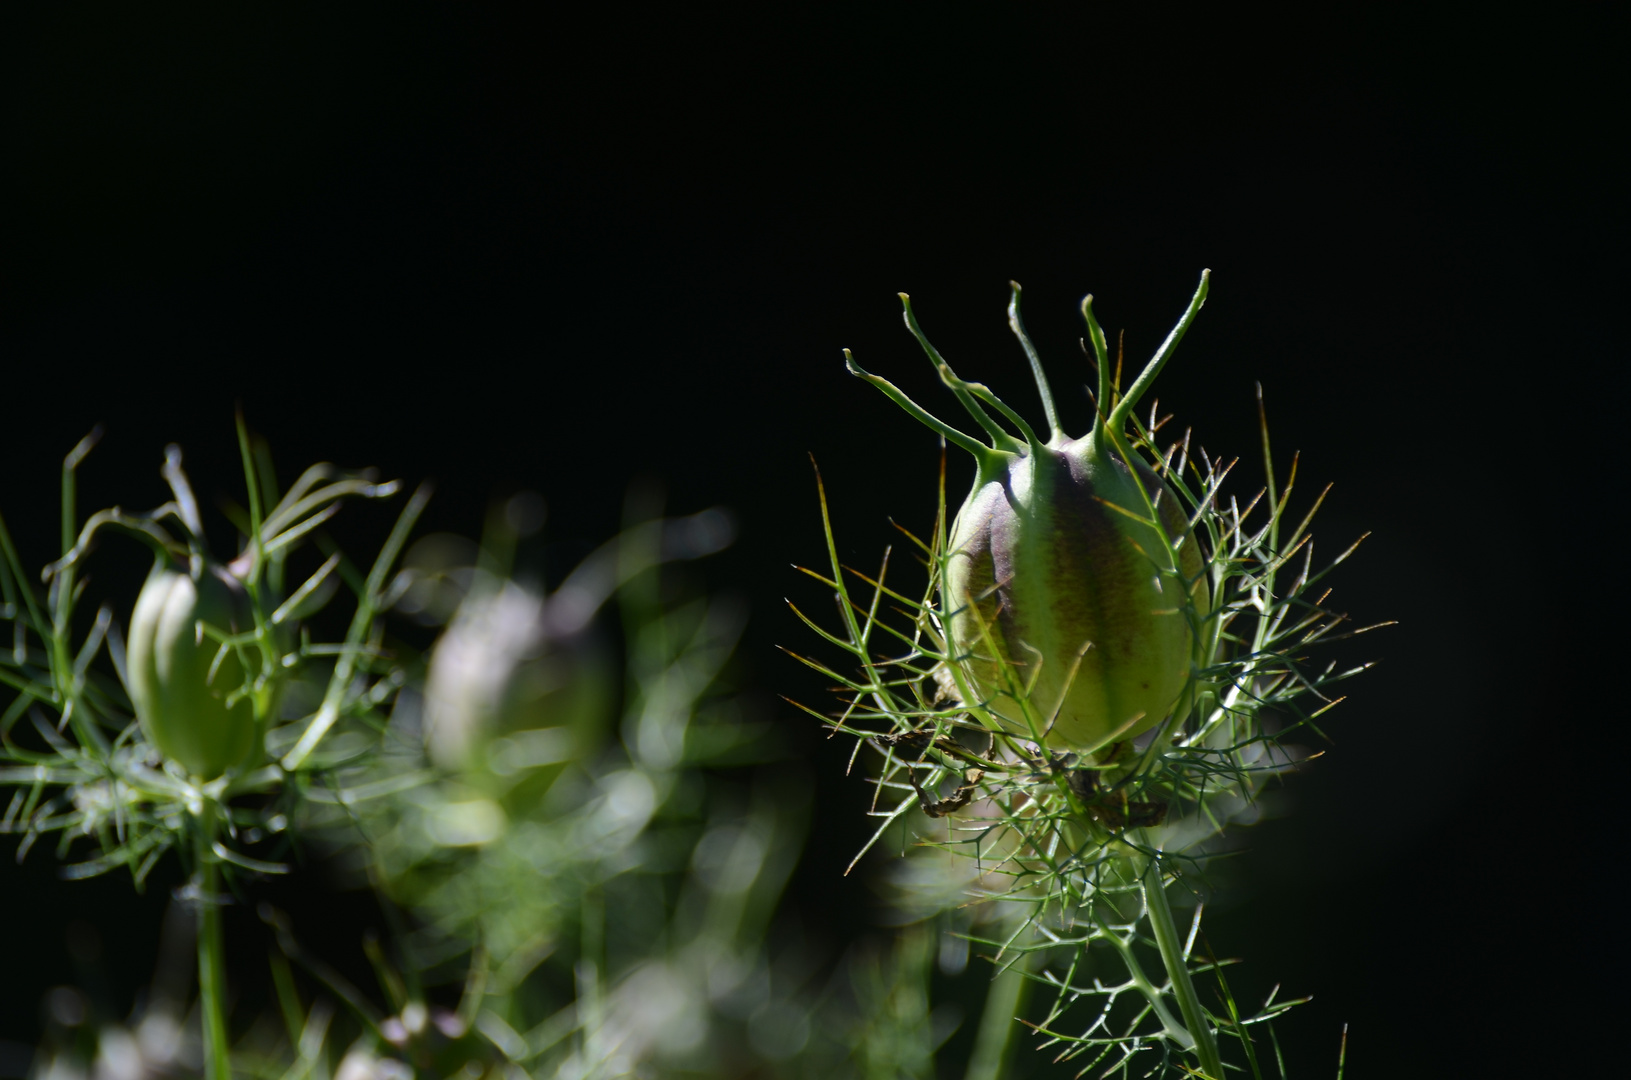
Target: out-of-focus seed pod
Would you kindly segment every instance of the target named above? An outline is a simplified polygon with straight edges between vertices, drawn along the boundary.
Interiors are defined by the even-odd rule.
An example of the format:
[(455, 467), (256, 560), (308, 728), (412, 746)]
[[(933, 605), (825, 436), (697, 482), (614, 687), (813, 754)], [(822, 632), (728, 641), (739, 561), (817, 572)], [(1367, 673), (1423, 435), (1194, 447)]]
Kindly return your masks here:
[[(1169, 357), (1204, 301), (1208, 282), (1205, 275), (1184, 317), (1126, 394), (1112, 383), (1104, 340), (1087, 299), (1082, 306), (1099, 365), (1098, 418), (1089, 434), (1074, 440), (1063, 432), (1038, 358), (1019, 320), (1017, 284), (1009, 310), (1011, 327), (1029, 356), (1051, 432), (1046, 440), (984, 386), (959, 379), (923, 335), (906, 301), (906, 320), (946, 383), (992, 439), (989, 446), (933, 418), (892, 385), (849, 362), (852, 371), (875, 384), (912, 415), (976, 457), (976, 480), (950, 531), (941, 581), (950, 684), (971, 708), (1016, 734), (1038, 736), (1050, 745), (1093, 753), (1143, 733), (1172, 716), (1180, 721), (1191, 707), (1196, 654), (1194, 629), (1206, 616), (1210, 601), (1201, 553), (1176, 495), (1128, 445), (1125, 433), (1133, 406)], [(1017, 438), (986, 410), (987, 405), (1020, 432)]]
[(140, 593), (131, 619), (127, 656), (129, 688), (142, 729), (163, 754), (198, 779), (210, 780), (235, 767), (248, 767), (261, 751), (261, 735), (252, 695), (240, 694), (229, 706), (228, 699), (242, 688), (246, 675), (236, 653), (202, 630), (205, 625), (225, 634), (239, 634), (254, 628), (248, 597), (241, 583), (223, 568), (203, 563), (195, 575), (161, 562), (154, 567)]
[(595, 748), (608, 717), (616, 686), (604, 661), (585, 634), (556, 635), (546, 617), (544, 597), (513, 582), (479, 577), (432, 653), (426, 680), (423, 723), (427, 749), (434, 762), (503, 800), (512, 809), (520, 808), (549, 786), (563, 765)]
[[(412, 613), (423, 613), (433, 622), (451, 616), (432, 652), (424, 687), (422, 725), (427, 751), (434, 762), (501, 805), (512, 816), (527, 813), (567, 764), (596, 752), (606, 737), (620, 689), (621, 674), (592, 626), (603, 605), (640, 576), (666, 562), (702, 558), (729, 545), (735, 532), (727, 515), (714, 508), (684, 518), (648, 520), (628, 528), (586, 558), (549, 594), (478, 567), (475, 545), (441, 534), (420, 540), (403, 561), (418, 577), (404, 595)], [(490, 831), (478, 813), (457, 826), (468, 835), (480, 835)], [(642, 746), (643, 756), (660, 753), (655, 746)]]

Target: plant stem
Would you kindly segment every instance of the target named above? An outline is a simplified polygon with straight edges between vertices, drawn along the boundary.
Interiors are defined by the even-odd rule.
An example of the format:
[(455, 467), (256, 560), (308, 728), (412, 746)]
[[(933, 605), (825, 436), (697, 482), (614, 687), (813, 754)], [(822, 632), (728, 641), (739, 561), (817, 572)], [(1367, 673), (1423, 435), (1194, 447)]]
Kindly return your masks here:
[(1223, 1080), (1224, 1074), (1216, 1041), (1193, 984), (1183, 946), (1177, 932), (1166, 896), (1159, 860), (1152, 860), (1148, 867), (1143, 887), (1147, 908), (1160, 953), (1185, 1023), (1195, 1041), (1195, 1050), (1204, 1073), (1211, 1080)]
[(1015, 1019), (1023, 1010), (1031, 982), (1026, 973), (1030, 958), (1028, 954), (1018, 957), (1010, 967), (995, 977), (989, 987), (974, 1050), (965, 1074), (965, 1080), (999, 1080), (1004, 1074), (1014, 1041)]
[(206, 803), (197, 818), (197, 901), (198, 905), (197, 942), (200, 999), (206, 1080), (231, 1080), (230, 1061), (224, 1009), (225, 988), (224, 949), (220, 908), (217, 897), (220, 885), (219, 863), (212, 850), (216, 826), (213, 806)]

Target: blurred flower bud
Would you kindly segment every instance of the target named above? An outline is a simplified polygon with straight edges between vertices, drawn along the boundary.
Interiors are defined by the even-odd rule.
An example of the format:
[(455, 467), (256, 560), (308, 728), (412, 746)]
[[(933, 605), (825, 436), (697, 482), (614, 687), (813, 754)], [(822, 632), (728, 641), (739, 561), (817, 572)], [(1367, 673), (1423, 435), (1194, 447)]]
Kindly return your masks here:
[(255, 626), (244, 586), (221, 567), (199, 561), (194, 575), (161, 562), (155, 565), (141, 590), (131, 618), (127, 656), (129, 689), (142, 729), (163, 754), (199, 779), (210, 780), (235, 767), (247, 767), (260, 752), (260, 735), (251, 694), (240, 694), (246, 675), (235, 650), (204, 631), (206, 626), (221, 634), (240, 634)]
[(538, 772), (562, 764), (591, 747), (607, 713), (613, 688), (607, 668), (581, 633), (563, 637), (552, 634), (544, 596), (511, 581), (479, 577), (433, 650), (425, 687), (424, 728), (427, 748), (434, 762), (448, 771), (483, 774), (498, 788), (541, 778)]

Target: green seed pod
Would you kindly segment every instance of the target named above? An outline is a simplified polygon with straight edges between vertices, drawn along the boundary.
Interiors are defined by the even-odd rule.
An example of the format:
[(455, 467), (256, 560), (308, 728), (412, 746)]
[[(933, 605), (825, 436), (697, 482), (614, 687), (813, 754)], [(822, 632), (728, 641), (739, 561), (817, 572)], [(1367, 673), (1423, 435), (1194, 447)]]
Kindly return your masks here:
[[(1109, 376), (1107, 349), (1087, 298), (1082, 308), (1098, 358), (1100, 412), (1091, 433), (1073, 440), (1061, 430), (1047, 381), (1018, 316), (1019, 286), (1014, 285), (1009, 322), (1030, 360), (1052, 432), (1046, 441), (986, 387), (958, 379), (919, 329), (906, 296), (906, 321), (946, 383), (991, 438), (989, 446), (933, 418), (892, 385), (849, 362), (852, 372), (871, 381), (912, 415), (975, 456), (979, 470), (949, 533), (941, 582), (946, 647), (953, 662), (944, 683), (990, 722), (1059, 747), (1092, 753), (1140, 734), (1190, 709), (1196, 656), (1194, 628), (1210, 608), (1204, 561), (1177, 498), (1152, 468), (1129, 448), (1124, 433), (1133, 406), (1154, 379), (1204, 301), (1208, 282), (1205, 274), (1188, 311), (1130, 389), (1120, 397)], [(987, 405), (1021, 433), (1017, 439), (985, 410)]]
[(199, 779), (210, 780), (233, 768), (247, 766), (259, 752), (261, 740), (252, 695), (240, 695), (229, 707), (227, 699), (245, 683), (244, 671), (235, 652), (204, 632), (204, 625), (227, 634), (242, 633), (254, 627), (248, 597), (241, 583), (222, 568), (205, 564), (195, 576), (162, 562), (155, 565), (138, 597), (131, 620), (127, 656), (129, 688), (142, 729), (163, 754)]
[[(1182, 543), (1175, 566), (1168, 539), (1183, 537), (1188, 523), (1174, 496), (1149, 467), (1135, 457), (1133, 468), (1091, 436), (1019, 456), (998, 476), (982, 476), (959, 513), (950, 539), (944, 586), (951, 650), (990, 711), (1019, 733), (1029, 732), (1019, 698), (1023, 696), (1050, 744), (1091, 749), (1140, 734), (1174, 711), (1189, 678), (1192, 638), (1183, 596), (1188, 581), (1195, 610), (1203, 615), (1209, 601), (1197, 545)], [(1165, 536), (1150, 523), (1146, 495), (1158, 508)]]

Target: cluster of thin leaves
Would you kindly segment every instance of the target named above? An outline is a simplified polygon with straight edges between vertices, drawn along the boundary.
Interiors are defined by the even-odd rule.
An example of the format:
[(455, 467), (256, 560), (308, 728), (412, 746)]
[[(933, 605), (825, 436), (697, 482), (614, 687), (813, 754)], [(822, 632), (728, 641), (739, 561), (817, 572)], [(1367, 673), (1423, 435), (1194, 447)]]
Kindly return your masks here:
[[(630, 526), (547, 594), (488, 570), (445, 575), (469, 583), (436, 648), (460, 653), (459, 635), (478, 623), (529, 637), (534, 662), (554, 664), (556, 706), (496, 720), (460, 768), (427, 760), (426, 747), (436, 743), (430, 706), (443, 695), (436, 668), (402, 695), (379, 755), (332, 773), (333, 790), (310, 798), (300, 828), (330, 844), (407, 916), (387, 958), (371, 952), (387, 1007), (339, 979), (284, 930), (284, 950), (323, 985), (309, 1006), (292, 985), (284, 997), (291, 1044), (308, 1047), (288, 1077), (324, 1077), (333, 1063), (315, 1050), (330, 1035), (293, 1037), (331, 1019), (321, 1002), (342, 1001), (376, 1066), (404, 1060), (422, 1076), (467, 1071), (488, 1076), (749, 1075), (803, 1078), (932, 1076), (932, 1051), (948, 1035), (928, 1018), (928, 943), (915, 939), (881, 956), (857, 954), (824, 986), (821, 959), (801, 944), (770, 948), (777, 905), (799, 851), (809, 807), (802, 788), (741, 770), (772, 752), (768, 728), (743, 716), (723, 674), (742, 628), (743, 610), (729, 599), (674, 595), (663, 562), (707, 553), (711, 546), (674, 542), (705, 516)], [(602, 600), (614, 602), (623, 632), (622, 667), (596, 660), (595, 627), (581, 614)], [(422, 782), (378, 797), (379, 785), (415, 774)], [(620, 701), (610, 724), (584, 713)], [(505, 603), (525, 619), (489, 619)]]
[[(929, 943), (920, 935), (880, 953), (859, 951), (834, 972), (805, 945), (769, 946), (779, 897), (798, 854), (808, 809), (801, 786), (734, 769), (764, 760), (766, 730), (744, 717), (719, 682), (742, 626), (740, 606), (714, 597), (675, 599), (659, 570), (688, 521), (636, 525), (589, 559), (549, 599), (570, 628), (555, 643), (573, 680), (608, 679), (621, 709), (606, 726), (584, 725), (564, 761), (528, 758), (540, 732), (492, 731), (488, 766), (502, 765), (503, 789), (430, 757), (422, 724), (428, 665), (384, 630), (382, 617), (424, 577), (411, 562), (392, 573), (425, 498), (411, 500), (366, 579), (321, 531), (342, 497), (386, 497), (395, 487), (318, 465), (280, 496), (263, 450), (243, 435), (250, 506), (226, 509), (242, 535), (233, 570), (253, 596), (255, 628), (239, 635), (203, 628), (247, 673), (239, 693), (272, 710), (264, 765), (203, 784), (164, 759), (133, 717), (119, 619), (104, 605), (86, 632), (74, 615), (93, 542), (112, 528), (133, 534), (173, 563), (209, 557), (190, 488), (175, 454), (164, 471), (177, 497), (148, 515), (106, 510), (81, 523), (74, 512), (74, 480), (88, 443), (64, 464), (63, 558), (47, 570), (48, 592), (28, 585), (10, 535), (0, 521), (0, 614), (15, 645), (0, 661), (0, 678), (17, 696), (5, 702), (0, 779), (17, 788), (4, 824), (28, 846), (54, 836), (70, 877), (126, 868), (139, 887), (171, 847), (199, 870), (174, 909), (195, 926), (202, 961), (205, 917), (218, 898), (203, 866), (248, 874), (288, 872), (277, 859), (292, 842), (327, 844), (364, 871), (398, 921), (389, 940), (363, 942), (378, 986), (361, 989), (300, 943), (300, 927), (270, 906), (259, 910), (281, 948), (271, 956), (275, 1011), (233, 1023), (230, 1073), (254, 1077), (581, 1076), (658, 1072), (799, 1078), (932, 1076), (932, 1055), (952, 1028), (928, 1015)], [(212, 1061), (207, 1012), (172, 975), (130, 1019), (60, 1032), (40, 1052), (48, 1075), (131, 1074), (194, 1075)], [(615, 600), (626, 637), (622, 665), (589, 663), (574, 638), (603, 600)], [(345, 584), (358, 598), (345, 640), (322, 644), (302, 627)], [(328, 558), (295, 588), (285, 589), (285, 559), (300, 539), (316, 541)], [(462, 576), (471, 602), (525, 586), (488, 566)], [(558, 713), (540, 723), (573, 726)]]
[[(337, 775), (337, 789), (312, 801), (306, 826), (342, 848), (390, 900), (412, 913), (412, 928), (396, 942), (402, 973), (391, 1004), (397, 1014), (423, 1005), (436, 985), (462, 981), (459, 1027), (481, 1031), (488, 1059), (538, 1075), (585, 1075), (621, 1071), (650, 1055), (696, 1048), (677, 1045), (708, 1026), (650, 1012), (694, 1010), (709, 1000), (681, 981), (722, 977), (716, 968), (737, 963), (744, 946), (754, 947), (791, 864), (776, 854), (799, 829), (796, 806), (702, 807), (696, 770), (727, 758), (761, 733), (707, 703), (741, 628), (739, 613), (723, 601), (701, 601), (666, 611), (655, 602), (655, 582), (641, 579), (619, 590), (630, 643), (623, 739), (596, 737), (596, 725), (557, 715), (549, 729), (489, 733), (495, 760), (512, 790), (528, 791), (529, 773), (543, 777), (543, 794), (520, 799), (495, 796), (469, 775), (443, 774), (384, 799), (374, 793), (397, 776), (428, 773), (417, 693), (398, 709), (383, 753)], [(693, 894), (672, 923), (664, 918), (674, 874), (687, 870), (699, 848), (713, 880), (687, 882)], [(530, 762), (517, 749), (543, 732), (563, 734), (561, 753)], [(350, 995), (367, 1026), (386, 1030), (378, 1010)], [(566, 678), (595, 679), (616, 674), (579, 662)], [(681, 954), (707, 963), (669, 963)], [(479, 578), (470, 600), (482, 602)], [(570, 653), (571, 641), (551, 646)]]
[[(123, 636), (111, 605), (101, 604), (87, 629), (76, 630), (85, 583), (79, 572), (107, 529), (125, 532), (153, 549), (158, 557), (184, 565), (209, 557), (199, 511), (176, 448), (169, 448), (163, 473), (175, 497), (148, 514), (106, 509), (78, 522), (75, 473), (97, 441), (95, 432), (66, 456), (62, 473), (62, 557), (42, 572), (43, 590), (25, 573), (10, 533), (0, 518), (0, 624), (10, 647), (0, 653), (0, 684), (14, 692), (0, 712), (0, 784), (15, 789), (0, 820), (0, 832), (20, 835), (19, 860), (43, 837), (54, 836), (65, 876), (88, 877), (124, 867), (139, 887), (165, 852), (179, 845), (202, 815), (224, 823), (225, 833), (210, 843), (214, 860), (252, 872), (281, 872), (283, 865), (254, 857), (244, 850), (287, 828), (289, 808), (314, 777), (361, 750), (357, 740), (335, 738), (350, 726), (383, 726), (382, 709), (402, 682), (399, 669), (381, 650), (380, 614), (392, 605), (390, 569), (428, 494), (422, 490), (410, 500), (366, 579), (321, 530), (346, 498), (388, 498), (398, 486), (320, 464), (307, 469), (281, 498), (265, 443), (253, 440), (239, 423), (250, 507), (228, 509), (241, 533), (241, 551), (233, 565), (249, 595), (256, 625), (242, 634), (206, 625), (201, 630), (220, 645), (216, 663), (231, 651), (246, 675), (228, 701), (251, 695), (279, 760), (202, 784), (162, 758), (135, 720), (126, 674)], [(301, 622), (330, 601), (342, 581), (357, 601), (344, 642), (315, 642)], [(308, 540), (325, 548), (329, 558), (290, 592), (284, 587), (287, 557)]]
[[(1288, 514), (1297, 462), (1282, 492), (1276, 489), (1265, 421), (1262, 440), (1269, 485), (1244, 504), (1223, 491), (1231, 467), (1190, 448), (1190, 435), (1161, 449), (1154, 435), (1166, 421), (1152, 408), (1147, 424), (1133, 417), (1127, 443), (1146, 457), (1189, 512), (1190, 536), (1170, 539), (1174, 546), (1200, 538), (1212, 603), (1208, 611), (1186, 610), (1196, 644), (1188, 695), (1196, 707), (1141, 739), (1089, 754), (1062, 752), (1038, 740), (980, 723), (953, 687), (942, 581), (949, 556), (944, 464), (934, 531), (927, 542), (899, 527), (927, 572), (924, 590), (911, 595), (891, 583), (888, 549), (875, 576), (841, 565), (818, 473), (830, 573), (803, 570), (833, 592), (840, 622), (836, 633), (794, 606), (798, 618), (858, 667), (858, 672), (799, 655), (800, 660), (836, 684), (843, 706), (836, 714), (805, 708), (838, 735), (851, 736), (877, 758), (872, 814), (880, 824), (855, 861), (892, 831), (912, 822), (924, 843), (973, 861), (966, 903), (1001, 909), (1001, 935), (973, 938), (1003, 971), (1017, 971), (1051, 998), (1034, 1027), (1041, 1046), (1100, 1075), (1178, 1075), (1196, 1041), (1178, 1012), (1174, 980), (1146, 974), (1161, 969), (1147, 892), (1153, 887), (1198, 899), (1202, 868), (1230, 823), (1254, 819), (1261, 785), (1293, 765), (1297, 752), (1281, 740), (1297, 731), (1320, 735), (1317, 718), (1340, 701), (1332, 687), (1365, 668), (1311, 663), (1308, 649), (1355, 633), (1344, 616), (1327, 608), (1323, 578), (1358, 545), (1316, 570), (1308, 527), (1326, 492), (1293, 527)], [(1236, 1004), (1218, 960), (1190, 960), (1200, 927), (1199, 905), (1181, 953), (1193, 979), (1215, 989), (1204, 1023), (1233, 1040), (1251, 1076), (1263, 1077), (1253, 1027), (1272, 1033), (1272, 1020), (1297, 1002), (1268, 1000), (1248, 1015)], [(1028, 708), (1025, 672), (1010, 669), (1007, 692)], [(963, 383), (942, 366), (941, 379), (992, 401), (985, 387)]]
[[(742, 627), (737, 606), (719, 599), (662, 600), (660, 562), (716, 551), (717, 512), (633, 526), (590, 558), (547, 596), (495, 564), (439, 571), (462, 592), (425, 673), (417, 673), (397, 706), (378, 752), (332, 773), (330, 790), (311, 792), (301, 830), (321, 839), (405, 914), (389, 963), (377, 959), (387, 1006), (333, 979), (286, 934), (286, 947), (349, 1011), (375, 1051), (406, 1060), (426, 1075), (474, 1065), (491, 1075), (619, 1075), (648, 1060), (707, 1059), (718, 1052), (714, 1004), (763, 966), (759, 943), (797, 848), (803, 807), (760, 797), (708, 800), (699, 770), (755, 754), (765, 732), (737, 716), (718, 681)], [(470, 751), (454, 761), (426, 756), (438, 738), (431, 706), (458, 697), (438, 681), (435, 657), (444, 652), (480, 666), (493, 656), (530, 656), (554, 691), (546, 709), (510, 705), (509, 715), (446, 714), (467, 727)], [(607, 600), (615, 600), (626, 634), (623, 681), (589, 617)], [(291, 990), (289, 1023), (311, 1023)], [(449, 985), (459, 988), (455, 1009), (437, 1009)], [(507, 669), (504, 683), (526, 682), (523, 670)], [(743, 987), (743, 1008), (765, 1003)], [(623, 700), (619, 724), (602, 714)], [(487, 548), (513, 547), (513, 538), (488, 541)], [(301, 1075), (322, 1075), (313, 1056)]]

